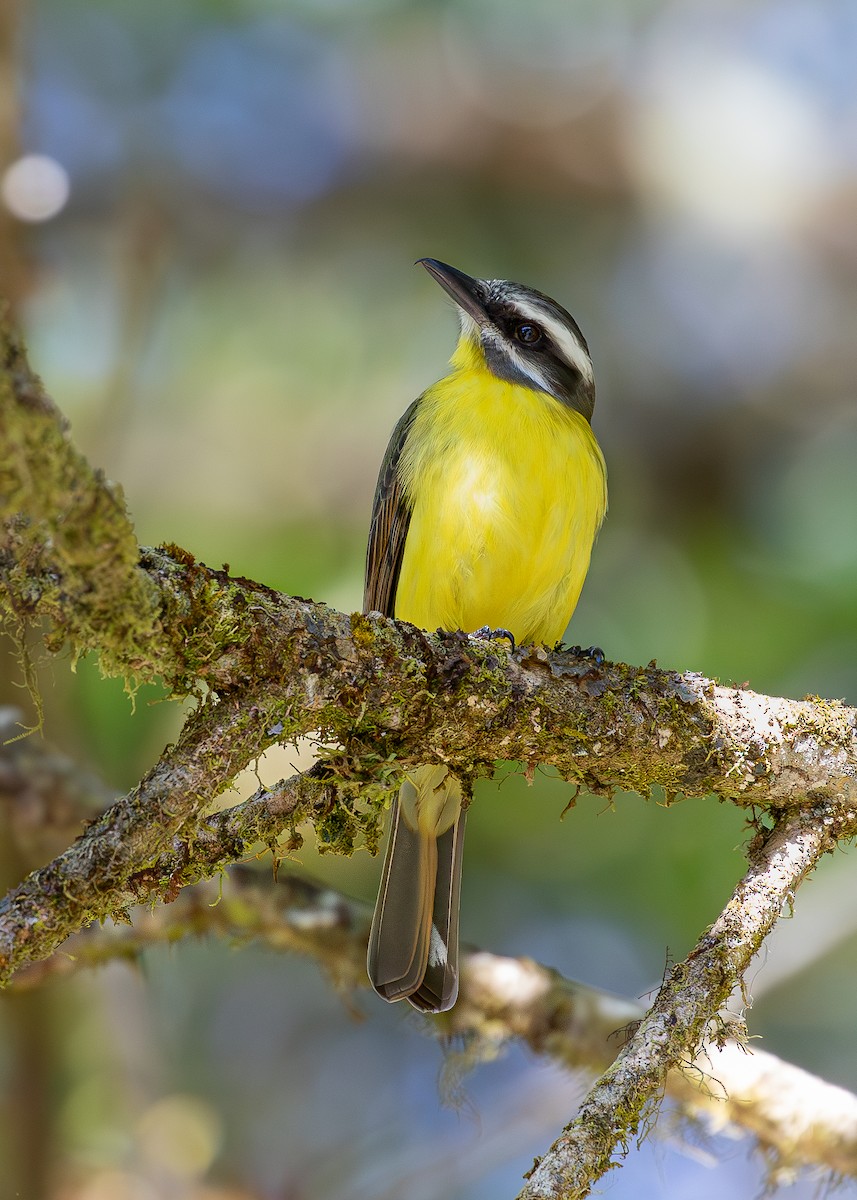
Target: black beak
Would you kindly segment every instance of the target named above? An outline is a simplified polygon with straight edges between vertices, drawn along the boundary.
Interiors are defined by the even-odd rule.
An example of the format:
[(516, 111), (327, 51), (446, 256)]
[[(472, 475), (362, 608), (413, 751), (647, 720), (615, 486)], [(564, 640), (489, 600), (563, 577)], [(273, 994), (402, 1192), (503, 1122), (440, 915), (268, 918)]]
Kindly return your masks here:
[(429, 258), (417, 259), (417, 265), (423, 265), (432, 276), (463, 311), (469, 315), (479, 326), (484, 326), (489, 320), (484, 306), (485, 287), (482, 282), (445, 263)]

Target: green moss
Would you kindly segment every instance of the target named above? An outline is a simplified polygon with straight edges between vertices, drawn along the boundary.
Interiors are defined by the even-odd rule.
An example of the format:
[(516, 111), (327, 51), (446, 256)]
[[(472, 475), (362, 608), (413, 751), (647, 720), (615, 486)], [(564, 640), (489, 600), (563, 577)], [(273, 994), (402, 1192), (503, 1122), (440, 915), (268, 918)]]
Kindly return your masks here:
[(8, 326), (1, 326), (2, 362), (0, 369), (0, 443), (4, 447), (0, 472), (0, 515), (4, 528), (4, 553), (0, 562), (0, 605), (13, 620), (32, 623), (45, 617), (51, 626), (44, 643), (52, 653), (69, 644), (74, 660), (89, 649), (99, 649), (105, 672), (146, 677), (146, 655), (158, 623), (158, 591), (150, 578), (138, 568), (138, 549), (121, 488), (108, 483), (101, 472), (93, 470), (68, 439), (66, 423), (42, 389), (41, 382), (30, 372), (21, 343)]
[(854, 731), (852, 712), (843, 701), (809, 695), (805, 698), (805, 706), (797, 711), (792, 719), (782, 723), (785, 732), (808, 736), (821, 741), (825, 744), (850, 748), (853, 743)]
[(352, 613), (350, 617), (351, 633), (357, 646), (366, 650), (371, 647), (376, 638), (376, 633), (375, 628), (369, 621), (366, 616), (360, 613)]

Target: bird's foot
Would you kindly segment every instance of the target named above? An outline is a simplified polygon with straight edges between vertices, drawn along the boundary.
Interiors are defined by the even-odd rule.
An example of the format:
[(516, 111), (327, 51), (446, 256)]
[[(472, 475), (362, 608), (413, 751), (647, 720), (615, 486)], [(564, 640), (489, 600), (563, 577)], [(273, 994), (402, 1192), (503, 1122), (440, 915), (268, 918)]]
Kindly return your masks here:
[(564, 652), (578, 657), (590, 659), (596, 667), (603, 665), (605, 658), (603, 650), (597, 646), (591, 646), (584, 649), (578, 645), (567, 647), (560, 643), (559, 648)]
[(508, 630), (504, 628), (499, 628), (493, 629), (489, 626), (485, 625), (472, 632), (471, 636), (483, 640), (495, 640), (503, 638), (507, 639), (510, 643), (513, 652), (516, 648), (516, 641), (513, 634)]

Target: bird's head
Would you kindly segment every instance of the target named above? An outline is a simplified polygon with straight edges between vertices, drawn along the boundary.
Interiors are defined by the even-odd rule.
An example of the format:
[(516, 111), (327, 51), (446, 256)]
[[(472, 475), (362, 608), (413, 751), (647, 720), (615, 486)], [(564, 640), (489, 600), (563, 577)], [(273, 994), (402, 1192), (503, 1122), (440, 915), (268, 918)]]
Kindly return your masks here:
[(590, 420), (595, 402), (594, 374), (586, 341), (575, 320), (563, 307), (539, 291), (512, 281), (476, 279), (438, 260), (425, 258), (418, 260), (458, 305), (462, 334), (452, 363), (463, 366), (475, 358), (499, 378), (545, 392)]

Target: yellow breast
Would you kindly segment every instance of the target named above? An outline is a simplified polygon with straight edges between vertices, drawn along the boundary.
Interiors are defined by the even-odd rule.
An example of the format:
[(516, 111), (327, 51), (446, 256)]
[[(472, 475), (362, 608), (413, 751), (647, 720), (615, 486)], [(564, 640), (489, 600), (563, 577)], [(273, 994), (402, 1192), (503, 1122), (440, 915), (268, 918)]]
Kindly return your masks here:
[(576, 605), (589, 564), (592, 545), (606, 510), (606, 472), (603, 457), (586, 418), (544, 393), (498, 379), (484, 367), (467, 364), (430, 389), (419, 404), (400, 463), (404, 492), (413, 509), (396, 594), (395, 615), (427, 629), (508, 628), (519, 642), (554, 643), (560, 639)]

